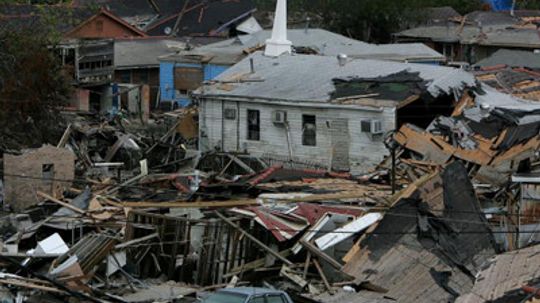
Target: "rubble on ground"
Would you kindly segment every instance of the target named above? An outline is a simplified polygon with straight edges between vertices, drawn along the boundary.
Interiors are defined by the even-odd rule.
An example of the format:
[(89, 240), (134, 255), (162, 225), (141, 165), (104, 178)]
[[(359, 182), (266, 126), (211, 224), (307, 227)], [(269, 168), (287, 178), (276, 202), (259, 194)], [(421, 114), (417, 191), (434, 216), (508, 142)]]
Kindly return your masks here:
[(202, 154), (196, 151), (196, 110), (184, 109), (160, 117), (143, 131), (123, 119), (101, 120), (85, 117), (72, 117), (57, 145), (21, 151), (16, 155), (4, 154), (4, 177), (0, 191), (6, 209), (16, 210), (2, 219), (0, 295), (9, 302), (24, 298), (29, 302), (62, 302), (69, 297), (71, 302), (193, 302), (198, 294), (229, 286), (257, 285), (285, 290), (300, 302), (479, 302), (477, 294), (495, 299), (505, 295), (519, 296), (537, 288), (537, 272), (518, 273), (503, 293), (487, 293), (481, 276), (493, 275), (507, 258), (536, 249), (532, 237), (528, 242), (519, 237), (522, 222), (532, 226), (540, 222), (534, 204), (529, 203), (526, 220), (518, 222), (514, 218), (526, 218), (519, 206), (521, 187), (512, 182), (513, 177), (524, 181), (537, 164), (538, 133), (528, 130), (538, 123), (531, 115), (492, 106), (485, 114), (479, 97), (471, 93), (458, 102), (453, 115), (436, 118), (426, 130), (407, 124), (386, 140), (396, 160), (389, 157), (371, 172), (361, 175), (330, 171), (304, 163), (280, 162), (244, 154), (234, 154), (215, 151)]

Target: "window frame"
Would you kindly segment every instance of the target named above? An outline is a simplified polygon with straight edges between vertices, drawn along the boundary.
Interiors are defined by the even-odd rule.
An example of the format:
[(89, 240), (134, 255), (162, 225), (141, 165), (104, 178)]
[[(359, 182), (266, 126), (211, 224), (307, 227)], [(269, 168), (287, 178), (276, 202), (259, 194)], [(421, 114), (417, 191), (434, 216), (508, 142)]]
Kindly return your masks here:
[[(248, 141), (260, 141), (261, 139), (261, 110), (247, 109), (247, 114), (246, 118), (247, 126), (246, 124), (247, 130), (247, 135), (246, 137)], [(252, 113), (257, 115), (256, 118), (257, 123), (256, 124), (252, 124), (251, 122), (251, 118), (250, 118)]]
[[(317, 120), (316, 115), (306, 114), (302, 114), (302, 145), (305, 146), (312, 147), (316, 147), (317, 145)], [(306, 127), (309, 123), (310, 124), (314, 126), (313, 134), (307, 134), (306, 131)], [(312, 130), (307, 130), (310, 131)]]

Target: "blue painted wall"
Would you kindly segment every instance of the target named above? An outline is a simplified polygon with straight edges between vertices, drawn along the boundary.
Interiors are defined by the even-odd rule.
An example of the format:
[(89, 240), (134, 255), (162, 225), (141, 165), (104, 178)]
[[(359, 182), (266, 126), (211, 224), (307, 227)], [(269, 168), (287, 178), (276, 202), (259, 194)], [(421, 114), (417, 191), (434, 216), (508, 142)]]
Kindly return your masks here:
[(229, 68), (231, 66), (217, 65), (212, 65), (208, 64), (210, 65), (205, 65), (204, 70), (204, 80), (206, 81), (214, 79)]
[(512, 0), (485, 0), (483, 1), (491, 6), (493, 11), (506, 11), (511, 10), (512, 6)]
[(184, 107), (188, 106), (192, 101), (184, 96), (177, 96), (175, 92), (174, 85), (174, 67), (194, 67), (203, 68), (204, 81), (212, 80), (228, 69), (231, 66), (217, 65), (208, 65), (192, 64), (168, 62), (160, 62), (160, 101), (174, 101), (180, 105), (178, 106)]

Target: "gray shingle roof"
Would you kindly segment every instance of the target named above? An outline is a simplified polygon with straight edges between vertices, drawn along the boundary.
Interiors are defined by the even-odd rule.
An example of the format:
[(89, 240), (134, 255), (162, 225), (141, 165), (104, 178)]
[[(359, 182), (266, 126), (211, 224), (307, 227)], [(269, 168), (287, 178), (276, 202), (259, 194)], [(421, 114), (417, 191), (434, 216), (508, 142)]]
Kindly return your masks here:
[[(475, 85), (475, 79), (473, 75), (463, 71), (451, 68), (422, 64), (411, 64), (382, 61), (358, 59), (352, 59), (344, 66), (340, 66), (336, 58), (328, 56), (302, 55), (286, 55), (276, 58), (265, 57), (261, 52), (257, 52), (229, 69), (217, 78), (217, 82), (239, 82), (237, 83), (228, 83), (224, 88), (222, 83), (214, 83), (203, 86), (195, 95), (247, 98), (258, 98), (274, 100), (330, 102), (330, 95), (335, 89), (332, 79), (338, 78), (342, 79), (355, 78), (374, 78), (387, 76), (404, 71), (415, 72), (428, 83), (427, 89), (432, 95), (436, 96), (442, 92), (449, 93), (456, 89)], [(250, 74), (250, 59), (254, 60), (255, 73)]]
[(185, 47), (185, 43), (177, 41), (173, 39), (138, 39), (134, 40), (119, 40), (115, 41), (114, 52), (115, 57), (114, 60), (116, 69), (123, 69), (135, 67), (155, 67), (159, 66), (159, 62), (158, 57), (171, 52), (176, 48), (181, 48)]

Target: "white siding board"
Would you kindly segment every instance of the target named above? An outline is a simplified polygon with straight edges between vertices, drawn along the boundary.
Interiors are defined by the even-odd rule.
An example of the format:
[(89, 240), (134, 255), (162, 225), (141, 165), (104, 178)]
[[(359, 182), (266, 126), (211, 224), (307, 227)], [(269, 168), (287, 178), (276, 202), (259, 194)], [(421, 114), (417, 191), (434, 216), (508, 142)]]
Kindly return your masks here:
[[(218, 100), (207, 99), (201, 101), (201, 131), (207, 134), (208, 144), (201, 144), (203, 150), (222, 148), (222, 138), (226, 152), (246, 151), (256, 156), (274, 155), (284, 159), (289, 157), (286, 128), (282, 126), (275, 125), (272, 121), (272, 113), (276, 110), (286, 110), (291, 136), (291, 145), (294, 159), (309, 162), (315, 162), (325, 167), (329, 165), (332, 140), (330, 130), (325, 122), (340, 119), (348, 119), (350, 141), (349, 150), (350, 165), (353, 172), (365, 172), (384, 159), (388, 152), (381, 137), (373, 139), (370, 135), (361, 132), (360, 122), (364, 119), (380, 119), (383, 123), (383, 128), (385, 132), (395, 129), (395, 108), (386, 108), (381, 112), (359, 110), (326, 108), (313, 108), (268, 104), (264, 103), (224, 101), (223, 106), (227, 108), (237, 108), (237, 120), (224, 120), (225, 129), (222, 133), (222, 101)], [(317, 146), (302, 146), (302, 115), (315, 115), (317, 130)], [(261, 130), (260, 141), (253, 141), (247, 140), (247, 109), (260, 110), (260, 126)]]

